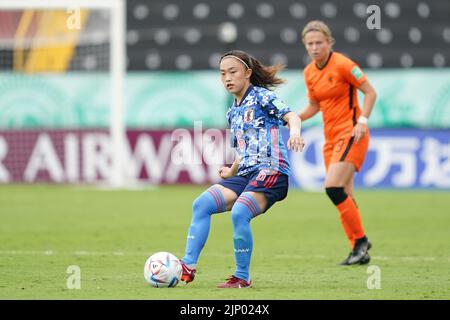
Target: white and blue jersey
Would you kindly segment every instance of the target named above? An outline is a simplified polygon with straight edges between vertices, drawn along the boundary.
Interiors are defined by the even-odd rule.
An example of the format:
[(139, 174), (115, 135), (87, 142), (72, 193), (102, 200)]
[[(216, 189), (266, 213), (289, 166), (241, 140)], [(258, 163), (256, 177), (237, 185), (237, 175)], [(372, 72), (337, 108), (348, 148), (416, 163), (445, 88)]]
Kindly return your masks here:
[(231, 145), (236, 151), (240, 159), (237, 175), (244, 176), (257, 170), (267, 169), (289, 175), (290, 173), (290, 167), (287, 155), (287, 151), (280, 132), (279, 127), (287, 124), (282, 118), (291, 110), (268, 89), (250, 85), (239, 105), (235, 102), (229, 109), (227, 113), (227, 117), (230, 128)]

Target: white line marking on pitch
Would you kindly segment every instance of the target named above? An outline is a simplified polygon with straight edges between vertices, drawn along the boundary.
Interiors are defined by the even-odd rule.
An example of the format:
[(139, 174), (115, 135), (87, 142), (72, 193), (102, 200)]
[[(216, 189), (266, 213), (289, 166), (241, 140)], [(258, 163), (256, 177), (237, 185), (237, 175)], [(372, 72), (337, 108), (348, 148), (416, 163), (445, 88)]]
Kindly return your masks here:
[[(70, 251), (59, 251), (47, 250), (43, 251), (23, 250), (0, 250), (0, 255), (40, 255), (47, 256), (64, 255), (87, 256), (149, 256), (152, 252), (132, 252), (116, 251), (112, 252), (108, 251), (88, 251), (84, 250)], [(430, 262), (438, 260), (447, 260), (450, 264), (450, 257), (417, 256), (391, 256), (393, 257), (385, 256), (373, 256), (372, 259), (377, 260), (401, 260), (407, 262), (412, 262), (419, 261)], [(322, 255), (316, 255), (310, 256), (282, 254), (280, 255), (275, 255), (275, 258), (306, 259), (330, 259), (330, 256)], [(209, 253), (209, 255), (223, 257), (232, 255), (227, 253)]]

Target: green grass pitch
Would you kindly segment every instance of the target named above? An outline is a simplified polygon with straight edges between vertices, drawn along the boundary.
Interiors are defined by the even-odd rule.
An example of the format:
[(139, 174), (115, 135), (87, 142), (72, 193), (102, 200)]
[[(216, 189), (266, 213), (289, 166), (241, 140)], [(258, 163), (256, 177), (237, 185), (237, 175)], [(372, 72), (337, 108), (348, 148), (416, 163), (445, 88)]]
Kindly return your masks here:
[[(368, 289), (367, 283), (371, 274), (366, 266), (341, 267), (336, 265), (348, 254), (349, 248), (340, 225), (337, 213), (325, 194), (291, 190), (287, 199), (277, 204), (267, 213), (252, 221), (254, 244), (251, 272), (254, 288), (244, 290), (218, 289), (214, 287), (234, 271), (234, 257), (232, 247), (232, 227), (229, 213), (213, 216), (209, 239), (201, 255), (196, 280), (187, 286), (181, 283), (176, 288), (158, 289), (146, 285), (143, 275), (143, 265), (149, 255), (158, 251), (169, 251), (182, 258), (191, 214), (191, 203), (205, 188), (193, 186), (166, 187), (136, 191), (106, 191), (85, 187), (34, 185), (1, 185), (0, 190), (0, 299), (273, 299), (450, 299), (450, 194), (446, 192), (416, 191), (379, 191), (357, 190), (356, 195), (361, 210), (366, 231), (373, 244), (371, 266), (379, 267), (381, 289)], [(68, 269), (71, 265), (79, 266), (81, 273), (81, 289), (67, 289)]]

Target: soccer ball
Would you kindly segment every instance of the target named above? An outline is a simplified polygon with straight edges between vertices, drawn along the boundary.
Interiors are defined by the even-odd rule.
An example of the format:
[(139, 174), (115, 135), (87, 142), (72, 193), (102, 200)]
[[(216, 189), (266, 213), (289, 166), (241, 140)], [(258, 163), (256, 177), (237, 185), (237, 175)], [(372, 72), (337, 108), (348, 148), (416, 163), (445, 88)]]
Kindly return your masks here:
[(149, 257), (146, 261), (144, 267), (144, 277), (147, 282), (154, 287), (175, 287), (181, 279), (182, 273), (182, 268), (180, 260), (174, 255), (168, 252), (157, 252)]

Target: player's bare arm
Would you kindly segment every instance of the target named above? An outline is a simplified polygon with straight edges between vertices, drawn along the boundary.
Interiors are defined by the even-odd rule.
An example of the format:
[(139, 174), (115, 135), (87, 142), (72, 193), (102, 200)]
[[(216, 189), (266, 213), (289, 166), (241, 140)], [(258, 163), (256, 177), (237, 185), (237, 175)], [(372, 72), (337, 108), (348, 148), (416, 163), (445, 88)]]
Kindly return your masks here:
[(319, 104), (318, 102), (310, 99), (308, 104), (303, 111), (299, 114), (299, 119), (300, 117), (301, 121), (305, 121), (317, 114), (320, 110)]
[(368, 119), (370, 115), (376, 100), (376, 92), (375, 90), (368, 80), (359, 86), (359, 90), (364, 93), (363, 107), (361, 112), (361, 116), (360, 116), (356, 125), (353, 130), (353, 134), (355, 142), (357, 142), (366, 135), (368, 127), (367, 126)]
[(301, 121), (299, 117), (293, 112), (288, 112), (283, 118), (288, 124), (289, 129), (290, 127), (290, 136), (288, 141), (287, 144), (288, 149), (292, 150), (296, 152), (302, 151), (304, 146), (304, 141), (300, 134), (301, 130)]

